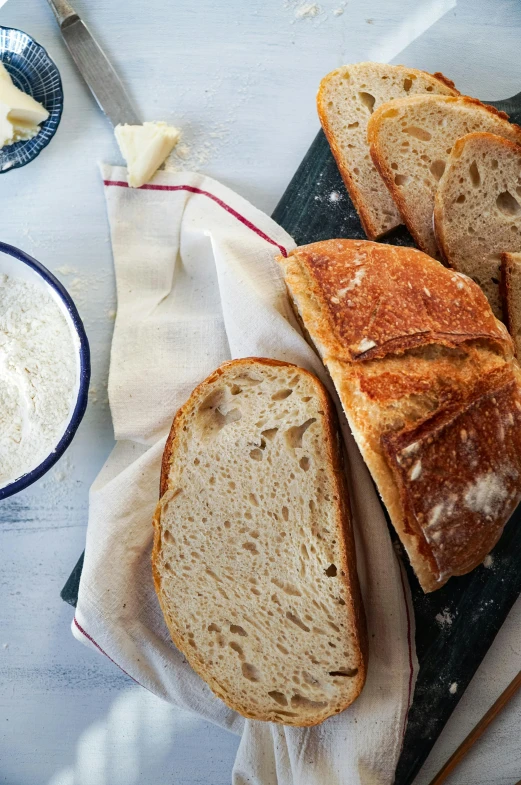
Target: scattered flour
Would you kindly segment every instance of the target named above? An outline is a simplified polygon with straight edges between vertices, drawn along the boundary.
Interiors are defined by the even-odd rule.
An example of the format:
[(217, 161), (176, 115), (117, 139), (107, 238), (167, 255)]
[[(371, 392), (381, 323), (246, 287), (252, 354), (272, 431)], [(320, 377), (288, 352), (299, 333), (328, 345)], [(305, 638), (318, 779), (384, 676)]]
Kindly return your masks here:
[(78, 270), (75, 268), (68, 265), (63, 265), (63, 266), (55, 268), (55, 272), (61, 275), (65, 276), (76, 275), (78, 274)]
[(312, 18), (317, 16), (321, 11), (321, 7), (316, 4), (308, 4), (310, 3), (299, 6), (295, 11), (295, 18), (297, 19)]
[(50, 454), (64, 432), (74, 400), (77, 378), (76, 352), (73, 337), (62, 313), (49, 293), (23, 281), (0, 274), (0, 488), (4, 486), (36, 467)]
[(449, 689), (449, 693), (453, 695), (457, 693), (458, 689), (458, 683), (455, 682), (451, 684)]
[(450, 613), (448, 609), (445, 609), (441, 612), (436, 615), (435, 619), (440, 626), (441, 627), (451, 626), (453, 622), (453, 617)]
[(471, 511), (488, 515), (492, 514), (504, 501), (508, 496), (508, 491), (503, 482), (500, 476), (492, 471), (477, 478), (475, 482), (469, 487), (465, 495), (465, 504)]
[(342, 196), (336, 191), (334, 191), (330, 193), (329, 197), (329, 201), (335, 203), (341, 200)]
[(334, 16), (339, 16), (343, 14), (344, 12), (344, 8), (340, 7), (336, 9), (335, 8), (333, 12)]

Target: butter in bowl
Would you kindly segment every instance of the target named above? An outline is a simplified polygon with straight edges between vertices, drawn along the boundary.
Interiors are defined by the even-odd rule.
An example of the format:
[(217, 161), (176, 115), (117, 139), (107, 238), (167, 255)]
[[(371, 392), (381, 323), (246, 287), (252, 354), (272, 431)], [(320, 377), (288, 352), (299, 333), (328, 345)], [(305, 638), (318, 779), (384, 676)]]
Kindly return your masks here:
[(26, 33), (17, 29), (0, 26), (0, 174), (23, 166), (35, 159), (53, 138), (61, 118), (63, 106), (63, 91), (60, 75), (56, 66), (44, 48), (35, 41)]

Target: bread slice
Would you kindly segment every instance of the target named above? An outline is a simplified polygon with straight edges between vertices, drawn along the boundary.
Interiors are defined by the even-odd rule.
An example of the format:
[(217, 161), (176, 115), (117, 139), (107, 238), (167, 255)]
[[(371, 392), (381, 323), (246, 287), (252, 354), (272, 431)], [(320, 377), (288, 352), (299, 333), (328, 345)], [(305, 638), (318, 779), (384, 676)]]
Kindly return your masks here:
[(464, 136), (454, 144), (436, 193), (434, 215), (436, 237), (441, 254), (451, 266), (469, 276), (482, 287), (496, 316), (502, 318), (500, 290), (500, 275), (501, 253), (521, 250), (521, 146), (502, 137), (488, 133), (472, 133)]
[(197, 388), (176, 416), (164, 453), (161, 480), (161, 498), (154, 520), (153, 574), (158, 597), (174, 643), (220, 698), (246, 717), (298, 726), (314, 725), (351, 705), (363, 687), (366, 669), (366, 636), (358, 583), (341, 446), (333, 405), (321, 383), (307, 371), (287, 363), (253, 358), (227, 362)]
[(481, 562), (497, 541), (508, 518), (521, 499), (521, 372), (513, 357), (513, 344), (504, 325), (495, 319), (481, 289), (467, 277), (446, 268), (428, 256), (413, 249), (355, 240), (333, 240), (297, 248), (286, 258), (278, 257), (296, 312), (322, 358), (334, 382), (353, 433), (424, 591), (439, 589), (452, 575), (466, 574)]
[(363, 62), (344, 66), (333, 71), (322, 80), (318, 91), (317, 104), (319, 118), (347, 189), (358, 212), (364, 229), (368, 237), (374, 239), (383, 235), (402, 223), (399, 212), (381, 179), (370, 158), (367, 140), (367, 124), (372, 112), (385, 102), (401, 97), (422, 93), (457, 95), (454, 84), (440, 73), (432, 74), (398, 65), (391, 65), (372, 62)]
[(453, 146), (458, 138), (475, 131), (483, 131), (502, 136), (515, 142), (521, 142), (521, 128), (508, 122), (507, 115), (474, 99), (462, 96), (454, 97), (428, 95), (399, 99), (381, 107), (372, 116), (368, 125), (368, 138), (372, 158), (399, 209), (404, 221), (420, 249), (434, 257), (439, 255), (433, 227), (433, 217), (435, 194)]
[(521, 253), (503, 253), (501, 265), (501, 290), (503, 309), (506, 324), (514, 342), (517, 360), (521, 360)]

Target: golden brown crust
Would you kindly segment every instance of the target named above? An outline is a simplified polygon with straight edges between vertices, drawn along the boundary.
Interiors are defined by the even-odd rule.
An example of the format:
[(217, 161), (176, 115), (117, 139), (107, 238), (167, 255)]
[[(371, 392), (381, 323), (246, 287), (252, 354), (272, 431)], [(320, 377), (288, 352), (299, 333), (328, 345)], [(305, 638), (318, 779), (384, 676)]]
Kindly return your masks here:
[[(328, 455), (337, 485), (337, 495), (339, 500), (338, 529), (338, 542), (341, 552), (341, 570), (346, 590), (346, 614), (351, 618), (358, 637), (358, 647), (356, 651), (358, 663), (358, 673), (350, 682), (356, 687), (354, 696), (338, 705), (334, 710), (306, 721), (288, 717), (286, 724), (301, 727), (312, 726), (332, 715), (341, 712), (357, 698), (366, 682), (368, 645), (365, 615), (356, 568), (356, 554), (352, 526), (343, 450), (335, 407), (326, 389), (314, 375), (290, 363), (266, 358), (243, 358), (225, 362), (194, 389), (189, 399), (176, 414), (165, 446), (161, 470), (160, 493), (162, 498), (171, 488), (169, 482), (170, 469), (176, 453), (179, 438), (194, 402), (200, 399), (219, 377), (229, 369), (243, 366), (251, 368), (252, 362), (260, 365), (294, 367), (311, 379), (320, 398), (325, 417), (324, 422), (328, 435)], [(215, 694), (234, 710), (251, 719), (278, 722), (276, 709), (271, 714), (261, 716), (256, 712), (252, 712), (232, 699), (226, 689), (215, 679), (205, 663), (189, 645), (177, 628), (162, 591), (161, 576), (158, 566), (161, 552), (161, 500), (156, 509), (153, 520), (154, 536), (152, 554), (152, 571), (155, 590), (168, 628), (174, 643), (187, 659), (191, 666), (206, 682)]]
[(437, 582), (448, 576), (465, 574), (482, 561), (499, 539), (505, 523), (521, 499), (519, 472), (521, 465), (521, 393), (511, 367), (506, 367), (484, 379), (465, 399), (440, 410), (430, 417), (398, 432), (384, 433), (381, 438), (383, 449), (399, 489), (405, 514), (405, 523), (418, 538), (421, 552), (429, 563)]
[[(513, 335), (513, 327), (510, 300), (511, 292), (511, 279), (513, 266), (513, 262), (509, 253), (503, 253), (501, 256), (500, 293), (502, 305), (502, 309), (508, 331)], [(516, 357), (517, 355), (517, 347), (516, 349)]]
[(456, 95), (460, 95), (460, 92), (456, 88), (455, 83), (447, 77), (441, 72), (436, 72), (432, 74), (432, 76), (449, 88), (453, 90)]
[[(317, 110), (320, 122), (345, 186), (358, 213), (365, 233), (369, 239), (375, 240), (384, 235), (378, 232), (369, 212), (356, 184), (351, 175), (343, 154), (338, 145), (330, 124), (324, 101), (324, 93), (329, 79), (341, 69), (336, 69), (324, 77), (321, 81), (317, 95)], [(460, 94), (455, 87), (454, 83), (439, 72), (432, 74), (414, 69), (406, 68), (408, 72), (424, 76), (430, 76), (454, 91), (455, 96)], [(405, 65), (396, 67), (406, 69)]]
[[(318, 328), (322, 342), (328, 342), (328, 353), (338, 359), (357, 362), (384, 357), (391, 353), (399, 353), (415, 347), (437, 344), (453, 347), (470, 340), (483, 339), (495, 342), (502, 351), (510, 352), (510, 342), (490, 310), (486, 297), (477, 284), (459, 274), (449, 274), (433, 259), (414, 249), (395, 248), (367, 241), (332, 240), (297, 248), (289, 256), (297, 255), (306, 268), (309, 283), (322, 310), (324, 323)], [(464, 297), (465, 307), (460, 306)]]
[[(520, 378), (517, 364), (512, 360), (513, 344), (503, 325), (494, 319), (486, 299), (474, 282), (445, 268), (421, 252), (381, 245), (378, 253), (367, 252), (363, 265), (375, 267), (383, 292), (392, 291), (393, 312), (405, 335), (410, 323), (423, 342), (405, 350), (399, 341), (385, 340), (386, 353), (375, 356), (351, 351), (352, 326), (361, 323), (371, 339), (380, 301), (374, 295), (366, 312), (361, 278), (352, 296), (353, 308), (345, 304), (339, 321), (329, 286), (332, 280), (338, 284), (350, 273), (352, 258), (375, 243), (342, 240), (319, 243), (293, 251), (286, 260), (279, 257), (293, 302), (334, 381), (353, 432), (425, 592), (441, 587), (452, 574), (461, 574), (475, 567), (493, 546), (521, 493)], [(410, 297), (410, 289), (424, 290), (426, 270), (432, 271), (428, 300), (436, 302), (433, 312), (437, 318), (446, 297), (458, 298), (463, 321), (466, 337), (459, 342), (444, 330), (421, 332), (422, 319), (402, 302)], [(452, 474), (458, 487), (458, 504), (465, 506), (465, 493), (471, 501), (456, 535), (445, 534), (448, 550), (442, 557), (428, 548), (419, 517), (439, 504), (450, 507)], [(476, 453), (484, 471), (495, 476), (474, 487), (480, 476), (471, 449), (474, 437), (468, 439), (453, 468), (456, 438), (472, 426), (476, 432)], [(492, 520), (483, 528), (479, 510), (472, 509), (486, 497), (487, 488), (505, 503), (493, 511)], [(399, 451), (408, 447), (419, 441), (417, 461), (425, 462), (422, 482), (419, 464), (414, 470), (414, 479), (407, 475), (416, 464), (398, 464)], [(493, 447), (505, 437), (510, 444), (496, 457)], [(386, 258), (400, 257), (407, 265), (396, 267)], [(331, 274), (323, 275), (324, 258), (329, 259)], [(464, 285), (454, 293), (451, 278)], [(446, 514), (447, 527), (455, 525)], [(313, 270), (316, 264), (321, 272), (316, 276)], [(466, 539), (467, 549), (459, 545)], [(433, 314), (429, 310), (427, 324)]]

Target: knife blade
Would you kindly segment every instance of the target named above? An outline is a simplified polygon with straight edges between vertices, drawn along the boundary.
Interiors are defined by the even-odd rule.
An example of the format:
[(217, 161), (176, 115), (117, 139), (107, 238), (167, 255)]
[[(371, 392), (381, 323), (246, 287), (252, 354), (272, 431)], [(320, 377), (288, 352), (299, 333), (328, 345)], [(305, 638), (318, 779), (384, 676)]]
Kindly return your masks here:
[(114, 126), (121, 124), (141, 125), (141, 121), (130, 100), (120, 79), (105, 54), (73, 7), (65, 0), (48, 0), (59, 24), (62, 35), (73, 59), (99, 106)]

